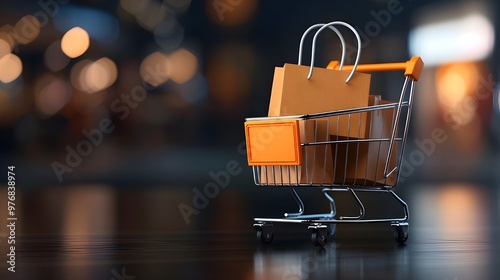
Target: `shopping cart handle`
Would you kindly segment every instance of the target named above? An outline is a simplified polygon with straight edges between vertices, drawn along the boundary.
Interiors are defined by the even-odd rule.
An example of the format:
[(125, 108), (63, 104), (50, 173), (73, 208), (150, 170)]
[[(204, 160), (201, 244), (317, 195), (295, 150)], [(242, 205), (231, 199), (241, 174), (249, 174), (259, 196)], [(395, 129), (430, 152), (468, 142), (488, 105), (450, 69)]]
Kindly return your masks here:
[[(419, 80), (424, 64), (422, 60), (419, 56), (413, 56), (409, 61), (405, 62), (390, 63), (368, 64), (359, 64), (356, 69), (357, 72), (369, 72), (392, 71), (396, 71), (403, 70), (405, 71), (404, 75), (415, 81)], [(340, 64), (338, 61), (332, 61), (328, 64), (327, 69), (339, 70)], [(344, 65), (342, 69), (344, 71), (351, 71), (354, 65)]]

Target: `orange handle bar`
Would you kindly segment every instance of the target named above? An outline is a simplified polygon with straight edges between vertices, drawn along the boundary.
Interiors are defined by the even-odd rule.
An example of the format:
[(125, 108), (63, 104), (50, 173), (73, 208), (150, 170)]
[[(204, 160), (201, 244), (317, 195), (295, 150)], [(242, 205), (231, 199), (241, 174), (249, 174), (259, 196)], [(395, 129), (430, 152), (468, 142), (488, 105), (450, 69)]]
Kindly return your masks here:
[[(417, 56), (413, 56), (410, 60), (406, 62), (390, 63), (368, 64), (359, 64), (356, 69), (357, 72), (369, 72), (392, 71), (405, 71), (404, 75), (408, 77), (414, 81), (418, 81), (420, 77), (424, 64), (421, 58)], [(337, 61), (332, 61), (328, 64), (327, 69), (338, 70), (341, 64)], [(352, 71), (354, 65), (344, 65), (341, 71)]]

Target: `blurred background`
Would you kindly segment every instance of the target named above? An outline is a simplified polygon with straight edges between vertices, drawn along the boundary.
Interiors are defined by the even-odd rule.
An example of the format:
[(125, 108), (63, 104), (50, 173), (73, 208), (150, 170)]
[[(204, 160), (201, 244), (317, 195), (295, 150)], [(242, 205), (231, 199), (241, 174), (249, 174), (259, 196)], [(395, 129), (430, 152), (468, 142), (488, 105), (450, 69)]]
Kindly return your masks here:
[[(413, 55), (421, 56), (426, 64), (417, 86), (416, 98), (400, 187), (402, 196), (412, 200), (416, 223), (423, 227), (430, 226), (426, 217), (438, 214), (432, 225), (448, 220), (447, 226), (478, 230), (500, 220), (499, 167), (500, 119), (500, 97), (495, 88), (499, 75), (500, 47), (494, 42), (499, 32), (500, 5), (494, 0), (449, 1), (369, 0), (360, 5), (357, 1), (159, 0), (43, 0), (37, 1), (3, 0), (0, 6), (0, 167), (16, 166), (18, 234), (58, 234), (73, 236), (219, 231), (226, 232), (250, 231), (253, 216), (278, 214), (296, 206), (286, 190), (256, 188), (246, 160), (243, 125), (244, 118), (267, 115), (274, 67), (297, 62), (298, 44), (303, 31), (313, 24), (341, 20), (354, 25), (363, 39), (361, 63), (406, 61)], [(371, 92), (390, 100), (398, 99), (403, 79), (401, 73), (373, 74)], [(316, 66), (326, 66), (330, 60), (340, 60), (341, 48), (335, 34), (326, 32), (319, 39)], [(8, 215), (5, 203), (7, 175), (0, 178), (1, 221)], [(197, 193), (214, 181), (218, 185), (205, 201), (196, 199)], [(426, 146), (436, 129), (443, 129), (447, 141)], [(353, 63), (355, 55), (351, 46), (347, 53), (348, 62)], [(307, 43), (303, 59), (309, 64), (310, 49)], [(353, 36), (345, 32), (347, 43), (355, 47)], [(0, 233), (7, 237), (7, 228), (1, 227)]]

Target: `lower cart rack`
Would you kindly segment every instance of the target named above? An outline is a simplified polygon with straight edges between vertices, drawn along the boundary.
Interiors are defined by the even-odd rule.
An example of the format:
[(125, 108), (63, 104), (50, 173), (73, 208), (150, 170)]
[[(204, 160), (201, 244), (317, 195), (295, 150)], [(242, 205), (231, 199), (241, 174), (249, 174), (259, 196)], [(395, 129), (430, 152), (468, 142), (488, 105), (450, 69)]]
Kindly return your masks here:
[[(351, 188), (339, 189), (323, 188), (322, 193), (329, 202), (331, 211), (329, 213), (313, 214), (304, 214), (304, 205), (295, 189), (291, 189), (292, 194), (296, 200), (299, 206), (299, 211), (296, 213), (285, 213), (283, 218), (254, 218), (255, 223), (253, 225), (257, 232), (257, 239), (265, 243), (271, 243), (274, 237), (273, 223), (288, 223), (307, 224), (308, 228), (311, 232), (311, 241), (316, 246), (324, 246), (327, 242), (329, 237), (333, 237), (336, 232), (336, 224), (349, 223), (353, 224), (358, 223), (389, 223), (393, 229), (396, 242), (403, 243), (408, 239), (409, 227), (408, 218), (409, 220), (409, 210), (406, 202), (399, 197), (391, 190), (357, 190), (364, 191), (387, 193), (394, 197), (403, 208), (404, 213), (404, 217), (394, 218), (364, 219), (365, 207), (357, 195), (355, 190)], [(351, 217), (341, 216), (337, 218), (336, 208), (334, 200), (328, 193), (335, 191), (347, 191), (351, 193), (358, 204), (360, 211), (359, 215), (355, 217)]]

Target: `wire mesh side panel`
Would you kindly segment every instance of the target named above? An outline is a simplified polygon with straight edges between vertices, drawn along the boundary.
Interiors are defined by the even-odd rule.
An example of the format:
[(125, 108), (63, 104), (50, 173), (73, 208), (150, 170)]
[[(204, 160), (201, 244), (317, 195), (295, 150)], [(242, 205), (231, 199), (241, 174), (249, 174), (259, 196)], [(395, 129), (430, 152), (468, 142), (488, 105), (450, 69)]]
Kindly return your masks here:
[(257, 166), (253, 167), (255, 184), (265, 186), (285, 186), (362, 187), (375, 188), (396, 187), (400, 174), (400, 168), (407, 136), (413, 98), (414, 84), (406, 78), (399, 102), (391, 102), (382, 100), (378, 97), (372, 97), (371, 106), (347, 110), (306, 115), (300, 122), (300, 139), (302, 147), (302, 164), (298, 166)]
[[(390, 145), (392, 137), (392, 128), (399, 122), (395, 122), (396, 110), (396, 104), (394, 107), (350, 114), (352, 120), (352, 115), (361, 114), (366, 114), (366, 130), (363, 137), (353, 137), (349, 135), (345, 136), (336, 134), (330, 136), (332, 141), (327, 145), (331, 145), (333, 163), (331, 168), (327, 168), (324, 172), (331, 172), (331, 186), (363, 186), (370, 187), (393, 186), (396, 184), (397, 173), (394, 173), (387, 177), (386, 166), (391, 170), (397, 166), (398, 143), (402, 138), (398, 135), (394, 136), (395, 140), (393, 146)], [(349, 125), (355, 125), (360, 126), (360, 123), (356, 124), (350, 122)], [(335, 116), (330, 118), (336, 119), (339, 117)]]

